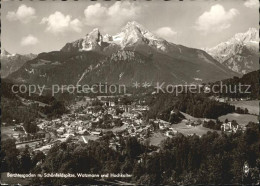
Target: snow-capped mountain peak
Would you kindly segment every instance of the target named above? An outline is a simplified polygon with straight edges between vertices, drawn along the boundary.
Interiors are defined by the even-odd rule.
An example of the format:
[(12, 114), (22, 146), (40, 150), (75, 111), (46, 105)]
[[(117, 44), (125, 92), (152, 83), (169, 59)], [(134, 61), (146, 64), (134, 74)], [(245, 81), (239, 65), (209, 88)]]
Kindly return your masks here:
[(247, 32), (243, 33), (239, 33), (234, 36), (234, 37), (237, 41), (244, 42), (253, 42), (251, 41), (259, 42), (259, 37), (258, 30), (255, 28), (249, 28), (249, 30)]
[(98, 39), (99, 39), (100, 34), (101, 36), (99, 29), (98, 28), (94, 28), (91, 32), (86, 35), (87, 38)]
[(121, 29), (123, 30), (131, 28), (137, 28), (142, 30), (146, 30), (143, 25), (142, 25), (135, 21), (131, 21), (127, 22), (127, 24)]
[[(223, 42), (215, 46), (215, 47), (203, 49), (205, 50), (214, 57), (215, 55), (220, 54), (223, 56), (227, 55), (227, 54), (231, 48), (235, 50), (238, 50), (238, 47), (234, 47), (236, 46), (250, 45), (255, 43), (256, 44), (258, 45), (259, 41), (259, 37), (258, 30), (255, 28), (249, 28), (247, 32), (243, 33), (239, 33), (235, 34), (232, 38), (225, 42)], [(221, 63), (223, 61), (219, 59), (218, 59)]]
[(120, 35), (122, 39), (121, 45), (124, 47), (128, 45), (134, 44), (137, 42), (141, 42), (148, 43), (154, 41), (164, 41), (164, 40), (158, 37), (146, 29), (145, 27), (138, 23), (134, 21), (130, 22), (129, 22), (121, 29), (121, 33), (117, 34), (117, 36)]
[(138, 23), (135, 21), (131, 21), (126, 24), (121, 30), (121, 32), (113, 36), (112, 35), (112, 40), (111, 42), (116, 44), (119, 45), (121, 49), (128, 48), (130, 47), (133, 48), (140, 46), (143, 46), (144, 49), (146, 45), (148, 52), (150, 49), (148, 48), (150, 48), (161, 51), (162, 52), (168, 52), (169, 50), (168, 48), (169, 44), (167, 41), (157, 36), (151, 32), (142, 25)]
[(158, 50), (162, 52), (167, 52), (168, 50), (169, 43), (165, 40), (157, 36), (151, 32), (143, 26), (135, 21), (129, 22), (122, 28), (120, 32), (112, 36), (106, 33), (103, 38), (99, 30), (100, 29), (95, 28), (83, 38), (78, 40), (71, 43), (67, 43), (62, 49), (64, 51), (71, 51), (75, 50), (82, 51), (95, 51), (102, 52), (105, 50), (107, 51), (132, 47), (142, 46), (146, 46), (149, 51), (151, 47), (152, 49)]
[(244, 74), (249, 72), (258, 68), (258, 59), (259, 37), (259, 31), (255, 28), (249, 28), (246, 32), (242, 33), (238, 33), (233, 36), (232, 38), (225, 42), (223, 42), (214, 47), (204, 50), (207, 51), (214, 58), (221, 63), (225, 65), (229, 68), (236, 72)]
[(1, 52), (1, 76), (4, 78), (8, 76), (10, 74), (14, 72), (20, 68), (28, 61), (36, 57), (36, 55), (32, 54), (24, 54), (24, 55), (13, 53), (15, 54), (12, 54), (8, 52), (4, 49), (2, 49)]
[(87, 34), (83, 40), (82, 45), (82, 49), (80, 50), (88, 51), (92, 50), (95, 51), (95, 50), (99, 51), (102, 43), (103, 42), (103, 38), (98, 28), (96, 28), (91, 31), (91, 32)]
[[(102, 82), (106, 82), (109, 84), (119, 84), (132, 85), (133, 82), (148, 82), (152, 84), (156, 82), (162, 82), (174, 84), (179, 84), (186, 83), (190, 84), (210, 81), (214, 81), (238, 75), (225, 67), (224, 65), (220, 64), (204, 51), (175, 44), (158, 37), (143, 26), (136, 22), (129, 22), (119, 30), (118, 34), (112, 35), (106, 34), (102, 35), (98, 29), (94, 29), (84, 37), (73, 42), (67, 44), (59, 51), (47, 53), (39, 54), (37, 58), (29, 62), (22, 68), (18, 71), (9, 76), (12, 79), (19, 79), (19, 81), (29, 81), (30, 83), (39, 82), (39, 77), (42, 83), (50, 85), (54, 83), (61, 84), (71, 83), (82, 84), (86, 83), (91, 84)], [(67, 78), (64, 79), (64, 74), (68, 74)], [(45, 62), (47, 58), (51, 61)], [(29, 73), (33, 70), (34, 73)]]

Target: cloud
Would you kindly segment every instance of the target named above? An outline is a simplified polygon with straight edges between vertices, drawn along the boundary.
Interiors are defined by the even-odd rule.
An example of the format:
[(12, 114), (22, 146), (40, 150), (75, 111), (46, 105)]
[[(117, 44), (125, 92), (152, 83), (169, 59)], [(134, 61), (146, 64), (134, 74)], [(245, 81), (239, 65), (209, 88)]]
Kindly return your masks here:
[(198, 30), (205, 32), (203, 33), (212, 32), (219, 32), (228, 28), (231, 26), (230, 23), (239, 13), (239, 11), (238, 10), (233, 8), (227, 11), (226, 11), (222, 5), (217, 4), (213, 6), (212, 6), (210, 10), (205, 12), (197, 19), (195, 28)]
[(169, 38), (177, 34), (177, 32), (173, 30), (171, 29), (173, 28), (167, 27), (162, 27), (158, 29), (154, 32), (157, 34), (157, 35), (162, 37), (163, 38)]
[(98, 27), (102, 27), (106, 29), (106, 31), (110, 31), (112, 29), (116, 27), (122, 26), (124, 24), (128, 21), (135, 20), (139, 15), (140, 11), (140, 7), (139, 7), (134, 3), (133, 3), (126, 1), (121, 2), (120, 0), (109, 7), (103, 6), (99, 3), (97, 3), (93, 5), (89, 5), (84, 11), (85, 19), (87, 25), (92, 26)]
[(259, 8), (259, 0), (247, 0), (244, 4), (246, 7), (251, 8)]
[(19, 6), (16, 12), (14, 11), (9, 11), (6, 16), (6, 18), (10, 21), (16, 21), (18, 20), (22, 22), (23, 23), (29, 23), (31, 21), (36, 18), (35, 13), (36, 12), (34, 8), (31, 7), (27, 7), (27, 6), (23, 4)]
[(22, 46), (26, 46), (33, 45), (37, 44), (39, 42), (37, 38), (32, 35), (28, 35), (28, 36), (22, 38), (21, 43)]
[(46, 32), (47, 31), (55, 34), (62, 33), (69, 31), (78, 32), (78, 33), (82, 31), (82, 22), (78, 19), (72, 19), (70, 15), (65, 15), (58, 11), (56, 11), (56, 12), (50, 15), (48, 16), (50, 17), (45, 17), (41, 20), (41, 24), (47, 24)]

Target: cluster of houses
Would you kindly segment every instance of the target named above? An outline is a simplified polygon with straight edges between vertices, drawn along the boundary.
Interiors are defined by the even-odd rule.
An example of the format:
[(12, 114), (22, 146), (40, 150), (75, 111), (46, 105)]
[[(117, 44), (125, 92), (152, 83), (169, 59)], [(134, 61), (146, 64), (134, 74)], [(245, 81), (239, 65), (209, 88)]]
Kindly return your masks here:
[[(50, 133), (52, 140), (49, 142), (51, 143), (55, 140), (59, 140), (66, 139), (69, 137), (71, 137), (79, 139), (83, 136), (95, 136), (98, 138), (103, 135), (103, 131), (106, 131), (115, 127), (115, 120), (121, 120), (123, 127), (123, 137), (132, 136), (138, 136), (142, 141), (146, 137), (151, 127), (146, 125), (141, 118), (143, 112), (149, 109), (147, 106), (133, 105), (123, 105), (115, 106), (114, 102), (109, 101), (101, 107), (100, 106), (82, 105), (75, 106), (75, 104), (71, 110), (72, 112), (69, 114), (65, 114), (60, 118), (51, 120), (43, 119), (39, 119), (37, 125), (41, 131), (45, 131), (45, 133)], [(108, 128), (100, 128), (100, 124), (103, 120), (105, 115), (110, 115), (112, 119), (110, 123), (106, 124), (110, 127)], [(116, 140), (110, 142), (111, 148), (118, 148), (119, 144)], [(43, 144), (48, 149), (50, 148), (49, 144)], [(118, 113), (118, 108), (122, 112)], [(87, 143), (86, 137), (83, 139)]]
[[(69, 114), (64, 114), (61, 118), (50, 120), (44, 119), (40, 119), (36, 122), (41, 134), (37, 134), (39, 138), (44, 138), (48, 134), (50, 140), (46, 140), (36, 147), (39, 149), (46, 150), (50, 149), (53, 143), (63, 141), (70, 137), (76, 140), (82, 139), (86, 144), (90, 138), (86, 138), (86, 136), (91, 137), (91, 136), (97, 139), (108, 131), (112, 131), (115, 136), (109, 142), (109, 146), (115, 150), (120, 149), (120, 145), (119, 140), (121, 137), (125, 138), (130, 136), (135, 137), (141, 142), (143, 142), (153, 134), (157, 130), (161, 131), (161, 133), (168, 137), (173, 137), (179, 132), (172, 127), (171, 123), (160, 119), (150, 119), (149, 121), (145, 121), (143, 116), (145, 112), (149, 110), (149, 107), (137, 103), (130, 105), (117, 105), (112, 101), (102, 101), (103, 105), (92, 105), (92, 102), (97, 100), (90, 99), (81, 103), (83, 104), (75, 104), (70, 107), (71, 113)], [(221, 129), (226, 132), (232, 131), (233, 132), (240, 130), (240, 126), (232, 123), (232, 122), (221, 124)], [(190, 120), (184, 119), (183, 121), (188, 125), (195, 127), (202, 124), (203, 121), (197, 120)], [(14, 126), (15, 131), (23, 130), (22, 126)], [(109, 116), (107, 123), (104, 123), (104, 118)], [(115, 122), (119, 120), (120, 122), (120, 126)], [(116, 129), (120, 127), (120, 132)], [(21, 139), (21, 136), (17, 137)]]

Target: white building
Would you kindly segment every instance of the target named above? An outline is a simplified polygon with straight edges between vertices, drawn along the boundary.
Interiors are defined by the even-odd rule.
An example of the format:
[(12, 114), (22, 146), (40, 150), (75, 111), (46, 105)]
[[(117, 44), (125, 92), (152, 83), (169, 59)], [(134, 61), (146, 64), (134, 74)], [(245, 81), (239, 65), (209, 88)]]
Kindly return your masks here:
[(238, 130), (240, 126), (238, 124), (234, 124), (231, 122), (226, 122), (228, 123), (223, 123), (221, 126), (221, 130), (225, 132), (237, 132), (237, 130)]

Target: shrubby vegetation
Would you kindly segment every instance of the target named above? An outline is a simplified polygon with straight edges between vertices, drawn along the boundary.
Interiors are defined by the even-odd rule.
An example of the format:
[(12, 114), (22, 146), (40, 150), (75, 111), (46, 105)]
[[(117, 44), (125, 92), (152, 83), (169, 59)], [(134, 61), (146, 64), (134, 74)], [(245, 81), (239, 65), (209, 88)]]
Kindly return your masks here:
[(247, 108), (243, 109), (244, 108), (237, 107), (235, 111), (236, 113), (243, 114), (248, 114), (249, 112)]
[(212, 120), (209, 121), (204, 121), (203, 126), (204, 127), (209, 128), (215, 130), (221, 130), (221, 124), (223, 123), (218, 120), (215, 122)]

